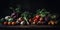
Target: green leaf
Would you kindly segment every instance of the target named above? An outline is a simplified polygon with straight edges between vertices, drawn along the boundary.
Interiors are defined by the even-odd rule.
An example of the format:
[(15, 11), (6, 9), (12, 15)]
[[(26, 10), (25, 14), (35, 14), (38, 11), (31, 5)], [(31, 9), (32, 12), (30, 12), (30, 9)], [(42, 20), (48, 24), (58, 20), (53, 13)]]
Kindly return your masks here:
[(51, 17), (52, 19), (56, 18), (56, 15), (52, 15)]
[(12, 22), (13, 20), (13, 18), (9, 18), (8, 21), (8, 22)]

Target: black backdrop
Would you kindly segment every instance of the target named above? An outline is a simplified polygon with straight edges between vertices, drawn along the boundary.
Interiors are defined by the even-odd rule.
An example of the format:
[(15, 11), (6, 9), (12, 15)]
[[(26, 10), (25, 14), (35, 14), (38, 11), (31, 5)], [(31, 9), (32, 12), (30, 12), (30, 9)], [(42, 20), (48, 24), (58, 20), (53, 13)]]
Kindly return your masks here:
[(10, 11), (11, 12), (8, 8), (11, 6), (15, 7), (17, 5), (15, 4), (20, 4), (22, 9), (22, 10), (27, 11), (33, 12), (38, 9), (40, 8), (40, 9), (44, 8), (48, 9), (48, 11), (59, 13), (60, 13), (59, 9), (60, 11), (59, 6), (59, 1), (55, 0), (0, 0), (0, 17), (3, 17), (7, 15), (10, 15)]

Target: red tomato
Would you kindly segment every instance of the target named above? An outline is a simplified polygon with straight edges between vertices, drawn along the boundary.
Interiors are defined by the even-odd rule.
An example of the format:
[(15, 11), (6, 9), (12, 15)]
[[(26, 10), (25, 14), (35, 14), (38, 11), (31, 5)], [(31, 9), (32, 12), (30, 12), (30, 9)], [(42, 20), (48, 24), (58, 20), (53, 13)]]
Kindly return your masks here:
[(8, 24), (6, 23), (8, 22), (4, 22), (4, 25)]
[(12, 25), (15, 25), (16, 23), (17, 22), (12, 22)]
[(33, 18), (34, 22), (38, 22), (38, 21), (40, 17), (41, 16), (37, 15)]
[(8, 22), (8, 25), (11, 25), (11, 22)]

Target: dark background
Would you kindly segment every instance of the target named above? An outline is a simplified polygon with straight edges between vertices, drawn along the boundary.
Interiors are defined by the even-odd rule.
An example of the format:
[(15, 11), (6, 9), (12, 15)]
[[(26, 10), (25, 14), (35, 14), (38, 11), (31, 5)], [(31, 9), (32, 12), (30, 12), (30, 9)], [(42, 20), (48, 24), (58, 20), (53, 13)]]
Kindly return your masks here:
[(46, 8), (48, 11), (53, 12), (59, 14), (60, 12), (60, 11), (59, 7), (60, 9), (59, 5), (59, 1), (57, 0), (0, 0), (0, 18), (6, 16), (6, 15), (10, 15), (11, 10), (10, 12), (9, 7), (11, 6), (15, 7), (17, 4), (21, 5), (21, 9), (24, 11), (28, 11), (33, 12), (38, 9)]

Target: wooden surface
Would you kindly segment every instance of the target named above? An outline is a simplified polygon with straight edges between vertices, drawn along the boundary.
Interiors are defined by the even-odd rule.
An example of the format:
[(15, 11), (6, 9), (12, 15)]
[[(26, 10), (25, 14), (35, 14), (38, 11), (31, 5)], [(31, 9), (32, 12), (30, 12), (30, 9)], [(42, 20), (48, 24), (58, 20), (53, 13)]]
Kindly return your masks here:
[(11, 26), (2, 26), (4, 25), (0, 26), (0, 30), (52, 30), (50, 29), (55, 30), (59, 28), (60, 28), (59, 26), (55, 26), (45, 25), (23, 25)]
[(54, 26), (46, 25), (22, 25), (10, 26), (2, 26), (4, 25), (0, 26), (2, 28), (54, 28), (58, 26)]

